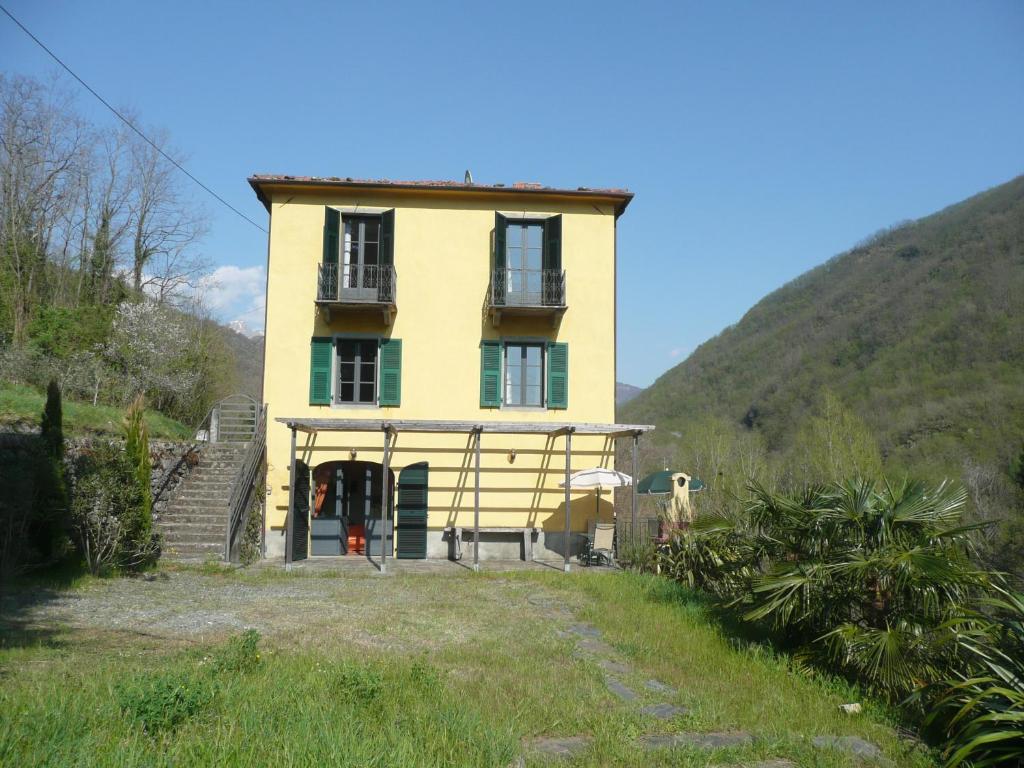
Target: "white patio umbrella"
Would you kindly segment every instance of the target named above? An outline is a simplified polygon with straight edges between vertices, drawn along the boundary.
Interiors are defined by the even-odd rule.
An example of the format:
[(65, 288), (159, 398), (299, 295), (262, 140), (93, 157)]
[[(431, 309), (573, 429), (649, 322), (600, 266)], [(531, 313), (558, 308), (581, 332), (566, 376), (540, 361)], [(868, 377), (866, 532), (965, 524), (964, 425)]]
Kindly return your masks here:
[[(573, 489), (597, 489), (596, 508), (599, 512), (600, 495), (602, 490), (606, 488), (627, 487), (632, 485), (632, 478), (627, 474), (610, 469), (597, 467), (577, 471), (569, 477), (569, 487)], [(560, 482), (560, 487), (566, 487), (566, 482)]]

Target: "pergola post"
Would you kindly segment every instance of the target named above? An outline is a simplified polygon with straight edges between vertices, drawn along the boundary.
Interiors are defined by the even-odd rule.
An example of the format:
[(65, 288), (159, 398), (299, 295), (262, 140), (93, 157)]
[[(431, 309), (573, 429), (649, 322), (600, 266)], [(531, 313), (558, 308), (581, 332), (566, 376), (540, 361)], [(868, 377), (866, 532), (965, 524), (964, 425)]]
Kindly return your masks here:
[(564, 554), (564, 572), (569, 573), (571, 568), (570, 561), (571, 521), (570, 499), (571, 453), (573, 428), (568, 428), (565, 434), (566, 445), (565, 450), (565, 531)]
[(478, 572), (480, 568), (479, 559), (480, 493), (481, 438), (482, 428), (475, 428), (475, 477), (474, 500), (474, 555), (473, 570)]
[(631, 537), (634, 541), (637, 535), (638, 515), (637, 477), (638, 467), (638, 448), (639, 434), (634, 432), (632, 444), (632, 476), (633, 480), (631, 486)]
[(381, 544), (380, 573), (386, 573), (387, 554), (386, 550), (387, 544), (387, 525), (389, 509), (390, 486), (389, 479), (389, 465), (390, 461), (389, 448), (391, 433), (391, 426), (386, 423), (383, 427), (384, 439), (382, 467), (381, 522)]
[(285, 559), (286, 570), (291, 571), (293, 551), (294, 523), (295, 510), (296, 454), (297, 431), (292, 427), (290, 446), (289, 479), (289, 498), (287, 522), (286, 526)]

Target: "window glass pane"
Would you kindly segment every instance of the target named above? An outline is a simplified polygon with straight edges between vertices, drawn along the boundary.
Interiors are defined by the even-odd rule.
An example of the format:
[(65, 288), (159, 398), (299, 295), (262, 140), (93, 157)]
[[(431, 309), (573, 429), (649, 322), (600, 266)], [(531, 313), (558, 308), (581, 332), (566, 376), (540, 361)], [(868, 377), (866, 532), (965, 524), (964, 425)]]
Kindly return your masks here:
[(526, 369), (526, 377), (525, 382), (527, 386), (540, 386), (541, 382), (541, 370), (540, 366), (528, 366)]
[(351, 362), (345, 362), (343, 361), (339, 363), (339, 379), (342, 381), (353, 381), (355, 378), (354, 370), (355, 368), (355, 364)]
[(510, 246), (507, 250), (507, 267), (510, 269), (518, 269), (522, 268), (522, 263), (523, 259), (522, 250), (519, 246)]
[(527, 227), (527, 245), (531, 248), (539, 248), (542, 246), (543, 236), (543, 230), (542, 225), (538, 225), (534, 224)]
[(538, 384), (537, 386), (527, 386), (525, 389), (525, 398), (524, 405), (535, 406), (541, 406), (541, 388)]
[(375, 380), (375, 367), (373, 363), (363, 363), (360, 367), (360, 372), (359, 381), (365, 383), (373, 384)]
[(507, 226), (506, 241), (509, 247), (519, 247), (522, 241), (522, 226), (519, 224), (510, 224)]
[(374, 386), (372, 382), (368, 384), (365, 383), (360, 385), (359, 390), (359, 401), (363, 403), (370, 403), (374, 402)]
[(363, 264), (378, 264), (378, 244), (374, 242), (375, 243), (367, 243), (364, 245), (363, 258)]
[(369, 341), (363, 341), (360, 345), (360, 351), (361, 359), (363, 363), (376, 361), (378, 341), (374, 340)]
[(374, 243), (379, 242), (380, 219), (376, 217), (365, 219), (364, 240), (369, 243)]
[(354, 361), (356, 352), (356, 345), (353, 341), (343, 340), (338, 343), (338, 348), (340, 360), (344, 362), (350, 362)]
[(354, 402), (354, 384), (342, 382), (340, 385), (339, 398), (339, 402)]
[(541, 362), (541, 346), (535, 344), (525, 347), (526, 364), (530, 366), (539, 366)]
[(540, 270), (542, 266), (542, 250), (539, 248), (530, 248), (527, 250), (525, 268), (533, 270)]
[(511, 405), (522, 405), (522, 392), (521, 387), (515, 384), (510, 384), (508, 391), (508, 403)]

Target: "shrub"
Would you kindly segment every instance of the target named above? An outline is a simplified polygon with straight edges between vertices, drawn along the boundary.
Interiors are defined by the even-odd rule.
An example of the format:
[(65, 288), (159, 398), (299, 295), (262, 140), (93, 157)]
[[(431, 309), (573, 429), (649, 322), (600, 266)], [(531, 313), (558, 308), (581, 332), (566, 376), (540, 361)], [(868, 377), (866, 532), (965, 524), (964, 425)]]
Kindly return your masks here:
[(623, 537), (619, 547), (618, 558), (621, 564), (636, 572), (654, 572), (658, 564), (658, 554), (657, 545), (650, 538), (637, 536)]
[(1024, 595), (997, 589), (997, 596), (981, 601), (987, 609), (995, 613), (992, 617), (977, 612), (958, 623), (964, 631), (957, 638), (971, 662), (965, 669), (939, 686), (945, 688), (926, 720), (926, 724), (940, 729), (946, 742), (944, 752), (947, 768), (968, 764), (977, 767), (995, 765), (1024, 765)]
[(210, 705), (216, 695), (216, 687), (211, 680), (197, 675), (177, 673), (162, 673), (153, 675), (142, 675), (115, 687), (115, 696), (122, 712), (132, 721), (140, 725), (146, 733), (153, 735), (163, 731), (173, 730), (185, 722), (195, 717)]
[(970, 564), (970, 527), (961, 525), (966, 493), (942, 483), (936, 486), (907, 482), (879, 487), (869, 481), (858, 480), (829, 486), (816, 486), (794, 494), (773, 494), (755, 484), (746, 506), (735, 514), (698, 517), (690, 532), (678, 537), (665, 559), (673, 577), (721, 596), (728, 605), (741, 608), (744, 621), (765, 623), (804, 658), (834, 669), (893, 699), (902, 697), (922, 680), (935, 680), (957, 660), (948, 621), (963, 613), (967, 604), (990, 582)]
[(76, 541), (90, 571), (96, 575), (113, 566), (134, 570), (153, 561), (158, 553), (157, 543), (144, 510), (144, 500), (137, 481), (136, 469), (120, 446), (109, 441), (97, 440), (77, 457), (72, 464), (72, 485), (71, 523)]
[(262, 510), (263, 498), (260, 493), (254, 493), (252, 503), (248, 512), (240, 544), (239, 557), (241, 564), (250, 565), (258, 561), (262, 555), (262, 541), (263, 525)]
[(260, 633), (253, 629), (248, 629), (238, 636), (233, 638), (214, 655), (212, 668), (218, 673), (246, 673), (254, 670), (262, 664), (262, 658), (258, 648), (261, 638)]
[(334, 678), (335, 686), (339, 691), (357, 702), (365, 704), (374, 701), (384, 689), (384, 678), (381, 672), (377, 668), (345, 661), (338, 666)]

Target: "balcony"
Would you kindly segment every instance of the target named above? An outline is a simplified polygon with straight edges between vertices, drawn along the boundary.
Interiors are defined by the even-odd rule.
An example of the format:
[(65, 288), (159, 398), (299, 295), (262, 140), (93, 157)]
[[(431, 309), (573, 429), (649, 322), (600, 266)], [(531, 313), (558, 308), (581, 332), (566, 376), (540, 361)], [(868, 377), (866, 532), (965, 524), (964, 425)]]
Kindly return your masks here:
[(330, 322), (332, 313), (348, 312), (353, 313), (382, 313), (385, 325), (390, 325), (396, 310), (397, 275), (393, 265), (320, 263), (319, 268), (316, 304), (326, 313), (326, 320)]
[(489, 299), (489, 310), (495, 328), (500, 324), (502, 316), (531, 316), (549, 317), (554, 326), (567, 308), (565, 271), (550, 269), (515, 269), (503, 268), (492, 270)]

